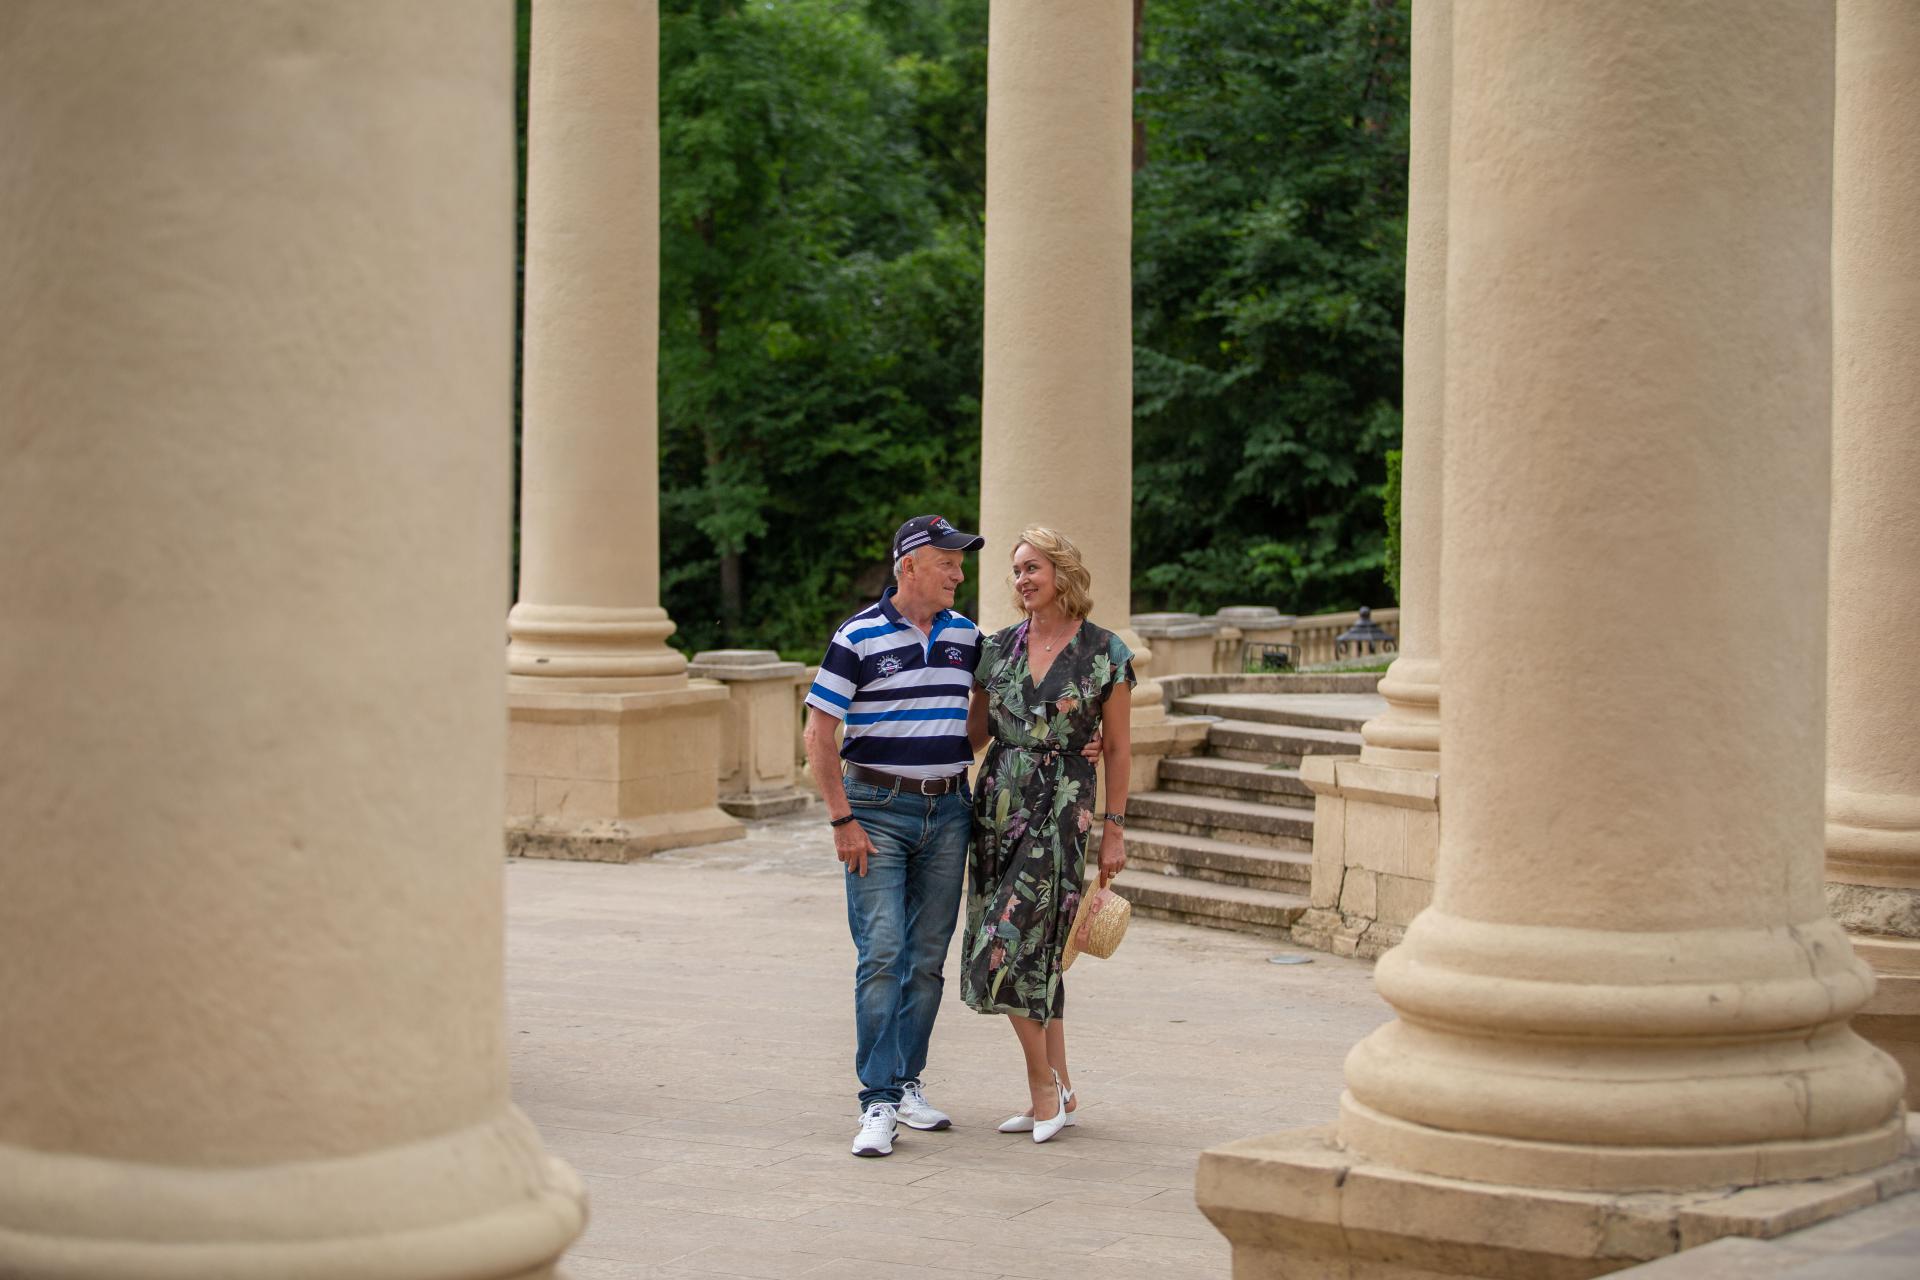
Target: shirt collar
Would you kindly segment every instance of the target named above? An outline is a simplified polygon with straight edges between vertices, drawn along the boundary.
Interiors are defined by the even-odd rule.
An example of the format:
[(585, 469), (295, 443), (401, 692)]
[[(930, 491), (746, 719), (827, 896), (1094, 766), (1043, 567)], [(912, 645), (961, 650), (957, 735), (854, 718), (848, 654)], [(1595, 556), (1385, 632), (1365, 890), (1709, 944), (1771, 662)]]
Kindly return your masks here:
[[(912, 624), (906, 620), (893, 603), (893, 599), (897, 592), (897, 587), (891, 586), (885, 588), (879, 602), (879, 607), (884, 617), (897, 627), (912, 628)], [(952, 615), (950, 610), (942, 609), (933, 617), (928, 634), (938, 629), (945, 624)]]

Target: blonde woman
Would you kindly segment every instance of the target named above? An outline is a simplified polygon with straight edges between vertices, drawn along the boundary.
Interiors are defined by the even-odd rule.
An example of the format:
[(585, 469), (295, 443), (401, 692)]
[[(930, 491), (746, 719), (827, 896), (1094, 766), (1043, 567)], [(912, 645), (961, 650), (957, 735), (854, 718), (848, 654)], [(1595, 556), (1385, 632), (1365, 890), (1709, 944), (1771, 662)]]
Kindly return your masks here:
[[(1057, 532), (1037, 527), (1022, 531), (1013, 552), (1010, 583), (1024, 619), (984, 640), (968, 717), (973, 748), (989, 744), (975, 791), (962, 982), (963, 999), (978, 1012), (1008, 1016), (1024, 1057), (1031, 1107), (1000, 1125), (1002, 1132), (1032, 1132), (1035, 1143), (1047, 1141), (1070, 1123), (1077, 1105), (1067, 1064), (1063, 1020), (1062, 954), (1084, 885), (1086, 848), (1095, 823), (1103, 824), (1098, 868), (1102, 887), (1125, 867), (1123, 828), (1130, 760), (1129, 709), (1134, 676), (1130, 651), (1117, 636), (1089, 621), (1091, 578), (1074, 544)], [(1083, 751), (1096, 736), (1102, 738), (1108, 788), (1105, 812), (1096, 814), (1096, 767)]]

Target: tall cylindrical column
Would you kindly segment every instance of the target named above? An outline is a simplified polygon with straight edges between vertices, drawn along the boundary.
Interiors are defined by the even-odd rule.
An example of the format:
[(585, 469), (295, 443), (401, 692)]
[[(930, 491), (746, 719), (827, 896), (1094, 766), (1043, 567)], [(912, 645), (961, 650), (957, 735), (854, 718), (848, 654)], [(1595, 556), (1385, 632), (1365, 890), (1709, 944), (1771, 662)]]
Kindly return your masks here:
[(516, 688), (603, 690), (670, 687), (685, 684), (685, 658), (664, 643), (675, 627), (659, 604), (659, 545), (657, 375), (659, 261), (658, 0), (569, 0), (536, 7), (530, 60), (520, 582), (518, 602), (509, 616), (509, 671), (540, 680)]
[[(1132, 356), (1130, 267), (1131, 237), (1132, 19), (1128, 6), (1104, 0), (1054, 0), (1045, 4), (1001, 4), (991, 7), (989, 35), (981, 526), (988, 543), (980, 562), (982, 625), (990, 632), (1018, 618), (1005, 586), (1008, 559), (1020, 528), (1037, 524), (1058, 528), (1081, 548), (1092, 574), (1097, 617), (1141, 654), (1146, 647), (1130, 629)], [(1136, 706), (1159, 706), (1154, 691), (1135, 691)]]
[(1833, 266), (1835, 346), (1826, 851), (1829, 903), (1879, 977), (1880, 988), (1855, 1026), (1899, 1057), (1908, 1074), (1908, 1102), (1920, 1102), (1920, 728), (1920, 673), (1915, 637), (1920, 635), (1920, 338), (1920, 139), (1912, 124), (1920, 115), (1920, 8), (1907, 0), (1850, 0), (1838, 14)]
[(1674, 1189), (1830, 1175), (1882, 1164), (1904, 1147), (1898, 1068), (1845, 1026), (1873, 985), (1825, 908), (1820, 872), (1825, 684), (1825, 599), (1830, 351), (1829, 270), (1834, 7), (1543, 0), (1529, 5), (1462, 6), (1455, 12), (1443, 561), (1448, 799), (1434, 902), (1377, 969), (1378, 989), (1400, 1015), (1351, 1054), (1339, 1134), (1360, 1156), (1404, 1169), (1531, 1186)]
[(1452, 0), (1423, 0), (1411, 14), (1411, 81), (1401, 481), (1398, 655), (1378, 685), (1388, 710), (1364, 724), (1361, 758), (1367, 764), (1431, 770), (1438, 768), (1440, 740), (1440, 628), (1443, 440), (1446, 363), (1447, 186), (1451, 104)]
[(0, 806), (8, 814), (0, 872), (0, 1273), (51, 1277), (542, 1277), (581, 1224), (581, 1191), (509, 1103), (503, 1034), (501, 826), (504, 739), (498, 609), (506, 584), (513, 222), (510, 12), (431, 0), (406, 5), (36, 0), (8, 7), (0, 44), (0, 389), (0, 597)]
[(665, 643), (675, 626), (659, 604), (657, 374), (659, 286), (658, 0), (555, 0), (534, 6), (530, 58), (520, 599), (509, 614), (509, 849), (520, 855), (622, 861), (656, 850), (736, 837), (741, 825), (716, 807), (726, 686), (688, 677), (686, 659)]

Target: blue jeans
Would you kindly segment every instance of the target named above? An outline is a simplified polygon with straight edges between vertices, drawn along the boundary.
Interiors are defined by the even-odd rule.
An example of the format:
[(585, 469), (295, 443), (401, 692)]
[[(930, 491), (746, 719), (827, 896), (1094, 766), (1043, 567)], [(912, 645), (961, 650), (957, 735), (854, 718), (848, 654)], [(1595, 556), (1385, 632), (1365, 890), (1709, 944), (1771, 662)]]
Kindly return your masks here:
[(855, 1062), (861, 1109), (875, 1102), (899, 1103), (904, 1085), (918, 1080), (925, 1066), (930, 1038), (943, 993), (943, 964), (957, 919), (970, 832), (970, 801), (964, 786), (934, 798), (850, 780), (845, 789), (852, 811), (874, 847), (864, 877), (845, 872), (849, 927), (858, 953), (855, 996), (857, 1042)]

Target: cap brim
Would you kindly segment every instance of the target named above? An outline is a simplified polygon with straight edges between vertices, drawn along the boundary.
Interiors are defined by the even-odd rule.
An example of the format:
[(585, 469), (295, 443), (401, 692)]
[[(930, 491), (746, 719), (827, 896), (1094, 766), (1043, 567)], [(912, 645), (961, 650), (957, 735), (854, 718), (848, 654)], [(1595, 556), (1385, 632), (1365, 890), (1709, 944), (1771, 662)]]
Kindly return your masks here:
[(940, 549), (967, 552), (977, 551), (986, 544), (983, 536), (957, 533), (950, 535), (945, 535), (934, 538), (927, 544)]

